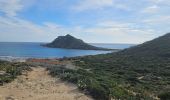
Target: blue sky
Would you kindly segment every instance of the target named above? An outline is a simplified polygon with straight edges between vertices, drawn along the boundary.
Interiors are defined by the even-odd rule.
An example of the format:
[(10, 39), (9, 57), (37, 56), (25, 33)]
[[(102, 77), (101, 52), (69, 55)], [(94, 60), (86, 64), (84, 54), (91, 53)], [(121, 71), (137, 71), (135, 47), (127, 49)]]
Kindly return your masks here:
[(50, 42), (55, 38), (60, 35), (70, 34), (74, 36), (82, 39), (86, 42), (93, 43), (142, 43), (152, 39), (170, 32), (170, 0), (116, 0), (0, 0), (0, 41), (19, 42)]

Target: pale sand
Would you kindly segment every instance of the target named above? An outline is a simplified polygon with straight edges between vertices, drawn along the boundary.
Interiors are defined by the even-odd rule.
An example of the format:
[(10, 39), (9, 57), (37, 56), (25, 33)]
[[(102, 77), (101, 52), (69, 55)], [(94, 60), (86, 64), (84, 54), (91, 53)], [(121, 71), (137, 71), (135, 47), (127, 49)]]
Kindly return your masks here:
[(88, 96), (85, 95), (79, 91), (75, 85), (67, 83), (55, 78), (51, 77), (45, 69), (46, 68), (36, 67), (38, 68), (33, 68), (32, 67), (33, 71), (27, 73), (29, 74), (20, 76), (11, 83), (7, 84), (3, 85), (5, 86), (0, 86), (0, 100), (94, 100)]

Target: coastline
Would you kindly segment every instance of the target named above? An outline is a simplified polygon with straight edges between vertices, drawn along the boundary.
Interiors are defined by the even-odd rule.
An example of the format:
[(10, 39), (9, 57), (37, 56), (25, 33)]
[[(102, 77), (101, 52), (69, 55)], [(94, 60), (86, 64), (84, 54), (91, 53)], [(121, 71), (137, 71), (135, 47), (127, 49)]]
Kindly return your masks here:
[[(37, 42), (29, 43), (22, 42), (16, 43), (11, 42), (5, 43), (0, 42), (0, 47), (1, 45), (0, 52), (0, 58), (2, 58), (6, 60), (7, 58), (7, 60), (12, 58), (12, 59), (19, 58), (25, 59), (26, 58), (55, 58), (72, 57), (82, 56), (91, 55), (104, 54), (113, 52), (117, 52), (117, 51), (130, 47), (128, 46), (129, 45), (125, 46), (126, 44), (117, 45), (113, 44), (97, 44), (98, 46), (107, 48), (114, 49), (113, 51), (109, 51), (93, 50), (85, 50), (71, 49), (55, 48), (51, 48), (40, 46), (41, 43), (35, 43)], [(119, 48), (121, 47), (122, 49), (120, 49)], [(119, 49), (117, 50), (115, 49)], [(12, 60), (8, 60), (10, 61)]]
[(6, 56), (0, 56), (0, 60), (4, 61), (15, 62), (27, 62), (25, 61), (29, 58), (25, 57), (20, 57)]
[[(0, 60), (4, 61), (15, 62), (26, 62), (27, 60), (34, 59), (42, 59), (46, 60), (44, 59), (48, 60), (52, 60), (66, 58), (79, 57), (92, 56), (97, 55), (101, 55), (99, 54), (90, 54), (88, 55), (84, 55), (78, 56), (80, 55), (75, 56), (77, 55), (73, 56), (69, 56), (55, 57), (26, 57), (12, 56), (0, 56)], [(106, 53), (100, 53), (103, 54), (112, 53), (112, 52), (108, 52)], [(117, 52), (118, 51), (113, 51), (113, 52)]]

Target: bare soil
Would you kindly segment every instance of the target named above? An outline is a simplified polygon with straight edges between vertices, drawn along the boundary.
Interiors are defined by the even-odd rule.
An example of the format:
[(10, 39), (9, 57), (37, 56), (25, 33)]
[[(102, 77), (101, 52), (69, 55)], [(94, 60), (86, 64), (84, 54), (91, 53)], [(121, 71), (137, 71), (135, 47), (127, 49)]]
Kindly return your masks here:
[(41, 67), (37, 67), (35, 68), (31, 68), (34, 70), (25, 74), (20, 76), (12, 82), (3, 86), (0, 86), (0, 100), (93, 100), (92, 98), (80, 92), (75, 85), (65, 82), (64, 82), (57, 78), (54, 78), (49, 75), (48, 76), (48, 71), (44, 70), (46, 69)]

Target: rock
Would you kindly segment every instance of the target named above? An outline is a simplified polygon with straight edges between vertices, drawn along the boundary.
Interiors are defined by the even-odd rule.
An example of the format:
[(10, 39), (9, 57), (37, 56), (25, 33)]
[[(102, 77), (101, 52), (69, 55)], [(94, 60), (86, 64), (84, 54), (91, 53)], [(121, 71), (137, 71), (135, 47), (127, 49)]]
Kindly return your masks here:
[(86, 43), (82, 40), (80, 39), (78, 39), (68, 34), (69, 35), (64, 36), (60, 36), (57, 38), (52, 42), (48, 44), (42, 45), (44, 46), (54, 48), (59, 48), (74, 49), (89, 50), (111, 50), (109, 49), (98, 47), (93, 46)]

